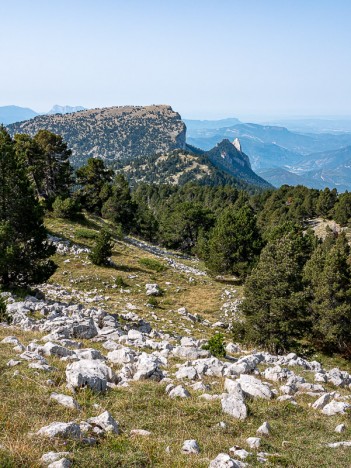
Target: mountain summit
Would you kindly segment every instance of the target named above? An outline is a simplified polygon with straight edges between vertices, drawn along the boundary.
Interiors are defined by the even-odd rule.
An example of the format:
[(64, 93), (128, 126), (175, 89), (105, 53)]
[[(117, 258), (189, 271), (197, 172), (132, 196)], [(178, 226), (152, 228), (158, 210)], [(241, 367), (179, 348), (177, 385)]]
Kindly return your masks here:
[(157, 154), (185, 148), (186, 127), (179, 114), (168, 105), (153, 105), (144, 107), (138, 106), (126, 106), (92, 109), (73, 113), (46, 115), (42, 115), (28, 121), (14, 124), (9, 126), (10, 133), (27, 133), (33, 135), (42, 128), (61, 135), (72, 150), (72, 161), (75, 166), (79, 166), (85, 163), (89, 157), (100, 157), (110, 162), (122, 161), (127, 162), (137, 157)]

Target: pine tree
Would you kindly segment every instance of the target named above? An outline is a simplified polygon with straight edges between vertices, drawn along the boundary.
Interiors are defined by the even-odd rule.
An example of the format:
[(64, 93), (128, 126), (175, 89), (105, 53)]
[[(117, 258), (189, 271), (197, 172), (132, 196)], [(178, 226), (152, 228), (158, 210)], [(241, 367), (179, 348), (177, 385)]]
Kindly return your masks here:
[(325, 351), (332, 352), (340, 352), (349, 357), (351, 356), (351, 272), (349, 260), (350, 248), (344, 234), (339, 235), (336, 239), (330, 234), (324, 243), (317, 248), (305, 268), (304, 278), (310, 288), (311, 300), (309, 310), (312, 317), (313, 326), (312, 331), (312, 339), (315, 346)]
[(222, 274), (234, 274), (243, 277), (248, 273), (256, 261), (262, 247), (262, 240), (256, 225), (256, 219), (252, 209), (246, 205), (236, 211), (231, 207), (226, 208), (218, 218), (214, 227), (210, 232), (207, 248), (207, 254), (205, 260), (206, 265), (212, 272)]
[(0, 283), (4, 288), (39, 283), (48, 279), (55, 270), (55, 264), (49, 258), (56, 250), (46, 242), (47, 234), (43, 224), (43, 214), (38, 202), (34, 195), (26, 170), (16, 152), (15, 144), (4, 128), (0, 128)]
[(96, 265), (101, 266), (105, 265), (106, 266), (110, 264), (109, 260), (112, 254), (112, 250), (113, 244), (111, 234), (104, 229), (100, 231), (98, 236), (97, 236), (95, 244), (89, 255), (89, 259)]
[(39, 130), (33, 139), (43, 156), (43, 176), (40, 189), (42, 196), (51, 204), (54, 199), (58, 196), (66, 197), (69, 195), (72, 182), (72, 168), (70, 164), (69, 158), (71, 155), (71, 150), (67, 148), (67, 144), (63, 141), (62, 137), (47, 130)]
[(285, 233), (282, 237), (271, 240), (262, 251), (257, 265), (246, 280), (244, 291), (244, 299), (240, 307), (245, 319), (245, 340), (258, 346), (262, 346), (275, 353), (288, 350), (295, 344), (296, 340), (307, 332), (310, 326), (309, 320), (305, 316), (306, 299), (303, 291), (302, 276), (303, 261), (306, 257), (304, 237), (302, 231)]
[(112, 188), (112, 194), (102, 207), (102, 216), (116, 224), (120, 224), (125, 232), (129, 232), (132, 229), (136, 210), (136, 204), (132, 201), (131, 193), (128, 182), (123, 174), (118, 174), (115, 179)]
[(107, 168), (102, 160), (98, 158), (90, 158), (85, 166), (80, 167), (76, 172), (77, 178), (77, 183), (82, 187), (77, 191), (77, 196), (82, 206), (89, 211), (94, 213), (100, 215), (103, 204), (108, 200), (112, 193), (111, 186), (113, 171)]

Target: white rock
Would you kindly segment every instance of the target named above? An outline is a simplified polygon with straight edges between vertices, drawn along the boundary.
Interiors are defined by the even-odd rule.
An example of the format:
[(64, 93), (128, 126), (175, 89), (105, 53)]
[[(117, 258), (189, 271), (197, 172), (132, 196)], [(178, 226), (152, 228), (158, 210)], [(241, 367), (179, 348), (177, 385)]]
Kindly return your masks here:
[(46, 426), (42, 427), (36, 434), (40, 436), (51, 438), (59, 437), (64, 438), (71, 438), (76, 439), (80, 438), (81, 434), (80, 427), (79, 425), (73, 422), (66, 423), (60, 422), (54, 422)]
[(119, 364), (121, 365), (134, 362), (136, 358), (136, 352), (131, 349), (127, 347), (122, 347), (124, 348), (117, 349), (108, 353), (107, 356), (108, 360), (115, 364)]
[(236, 395), (230, 394), (224, 396), (221, 400), (222, 409), (224, 413), (228, 414), (237, 419), (244, 420), (247, 416), (247, 408), (243, 400)]
[(66, 377), (68, 385), (74, 387), (72, 388), (88, 387), (95, 391), (104, 392), (107, 388), (107, 383), (110, 382), (115, 383), (117, 379), (111, 368), (102, 362), (97, 360), (84, 360), (84, 359), (68, 365), (66, 369)]
[(269, 423), (268, 422), (264, 422), (257, 430), (256, 432), (257, 434), (266, 435), (270, 435), (271, 428)]
[(8, 361), (6, 365), (8, 366), (6, 367), (13, 367), (17, 365), (21, 364), (21, 361), (10, 359), (12, 360)]
[(55, 392), (50, 395), (50, 399), (52, 399), (56, 401), (60, 404), (68, 408), (76, 410), (81, 410), (80, 406), (76, 400), (72, 397), (67, 395), (55, 393)]
[(52, 463), (61, 459), (62, 458), (70, 455), (70, 452), (52, 452), (53, 451), (43, 454), (40, 460), (42, 463), (46, 465)]
[(117, 434), (119, 433), (119, 427), (118, 423), (112, 416), (108, 411), (106, 411), (96, 417), (89, 418), (87, 421), (90, 425), (97, 426), (101, 429), (106, 432), (111, 432)]
[(346, 447), (351, 447), (351, 441), (342, 441), (338, 442), (330, 443), (326, 444), (326, 446), (331, 448)]
[(236, 395), (239, 399), (244, 400), (244, 396), (241, 385), (240, 384), (237, 380), (226, 378), (224, 384), (224, 388), (229, 394)]
[(195, 368), (191, 366), (184, 366), (186, 367), (182, 367), (176, 372), (175, 377), (178, 379), (182, 379), (186, 378), (190, 380), (195, 380), (199, 377), (197, 372)]
[(252, 397), (256, 397), (266, 399), (270, 399), (274, 396), (268, 385), (262, 382), (258, 379), (250, 375), (242, 374), (238, 380), (244, 393)]
[(49, 464), (48, 467), (49, 468), (67, 468), (71, 467), (72, 463), (71, 461), (66, 458), (61, 458), (61, 459)]
[(337, 414), (344, 414), (346, 409), (350, 407), (350, 405), (346, 403), (342, 402), (339, 402), (335, 400), (333, 400), (322, 409), (322, 413), (326, 415), (331, 416)]
[(192, 454), (190, 453), (198, 454), (200, 451), (200, 449), (198, 444), (196, 440), (185, 440), (182, 447), (182, 453), (187, 454)]
[(256, 449), (260, 447), (261, 441), (261, 439), (257, 437), (250, 437), (246, 439), (246, 441), (250, 448)]
[(178, 385), (169, 392), (169, 396), (172, 398), (178, 398), (176, 397), (183, 398), (188, 398), (190, 397), (190, 393), (181, 385)]
[(159, 296), (160, 294), (160, 290), (159, 286), (155, 283), (153, 284), (147, 284), (145, 285), (146, 291), (146, 295), (149, 296)]
[(340, 425), (336, 426), (334, 431), (338, 433), (341, 433), (345, 431), (346, 429), (346, 428), (345, 424), (341, 423), (343, 424), (338, 424)]
[(1, 343), (5, 344), (9, 344), (16, 345), (14, 346), (20, 345), (20, 341), (14, 336), (6, 336), (1, 342)]
[(332, 395), (333, 394), (327, 393), (318, 398), (312, 405), (312, 408), (317, 410), (321, 410), (330, 402)]
[(222, 453), (220, 453), (215, 459), (210, 462), (209, 467), (210, 468), (241, 468), (243, 465), (239, 462), (231, 458), (228, 454)]
[(130, 435), (143, 436), (150, 436), (152, 433), (149, 431), (141, 429), (134, 429), (130, 431)]
[(239, 346), (233, 343), (228, 343), (225, 348), (226, 352), (226, 353), (231, 354), (235, 354), (240, 352), (241, 350)]
[(246, 459), (248, 456), (252, 454), (252, 453), (245, 450), (246, 449), (241, 449), (235, 446), (229, 449), (229, 451), (233, 453), (234, 456), (238, 457), (242, 460)]

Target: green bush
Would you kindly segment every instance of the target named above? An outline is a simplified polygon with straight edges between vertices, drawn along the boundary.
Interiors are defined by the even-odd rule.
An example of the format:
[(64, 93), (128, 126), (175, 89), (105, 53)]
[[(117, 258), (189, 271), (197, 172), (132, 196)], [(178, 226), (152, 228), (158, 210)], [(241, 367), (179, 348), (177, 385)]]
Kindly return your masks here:
[(109, 265), (109, 260), (112, 254), (112, 246), (113, 246), (111, 234), (105, 230), (101, 230), (98, 235), (94, 246), (89, 255), (89, 259), (91, 260), (93, 264), (100, 266)]
[(76, 229), (75, 234), (78, 237), (88, 239), (96, 239), (99, 233), (93, 230), (84, 228), (79, 228), (81, 229)]
[(60, 196), (58, 196), (53, 203), (52, 208), (54, 216), (58, 218), (68, 219), (72, 219), (76, 218), (80, 210), (80, 208), (76, 200), (72, 198), (63, 198)]
[(166, 270), (166, 266), (162, 263), (156, 260), (148, 258), (142, 258), (140, 259), (139, 260), (139, 264), (153, 271), (160, 272), (162, 272)]
[(217, 333), (210, 338), (207, 345), (203, 345), (203, 349), (210, 351), (210, 353), (214, 356), (218, 358), (227, 356), (226, 355), (224, 337), (222, 333)]
[(0, 322), (5, 322), (9, 325), (12, 321), (12, 317), (7, 313), (7, 309), (6, 304), (4, 299), (0, 296)]
[(115, 285), (120, 288), (124, 288), (129, 286), (129, 285), (124, 279), (122, 276), (117, 276), (115, 279)]
[(159, 301), (155, 298), (157, 297), (151, 296), (148, 299), (147, 304), (150, 306), (155, 307), (155, 308), (159, 306)]

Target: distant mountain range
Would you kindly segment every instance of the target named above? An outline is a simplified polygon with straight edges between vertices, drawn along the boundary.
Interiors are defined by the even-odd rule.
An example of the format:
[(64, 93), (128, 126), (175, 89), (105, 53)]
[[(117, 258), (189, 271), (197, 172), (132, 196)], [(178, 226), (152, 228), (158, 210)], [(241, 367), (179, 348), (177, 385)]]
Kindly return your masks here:
[[(351, 190), (350, 160), (348, 159), (351, 143), (351, 132), (325, 133), (326, 132), (310, 133), (293, 132), (284, 127), (271, 125), (262, 125), (251, 123), (241, 123), (231, 126), (221, 127), (223, 121), (218, 121), (217, 129), (213, 120), (211, 125), (207, 124), (202, 128), (198, 125), (188, 130), (187, 142), (204, 150), (208, 150), (225, 138), (233, 139), (239, 137), (245, 153), (249, 155), (253, 170), (262, 177), (273, 185), (278, 187), (284, 184), (295, 185), (300, 184), (316, 188), (335, 187), (340, 191)], [(307, 121), (306, 125), (313, 122), (316, 127), (316, 121)], [(301, 128), (305, 121), (301, 121)]]
[(63, 114), (75, 112), (80, 111), (86, 108), (79, 106), (75, 107), (67, 106), (54, 105), (50, 111), (46, 113), (40, 113), (36, 112), (31, 109), (11, 105), (9, 106), (4, 106), (0, 107), (0, 124), (8, 125), (14, 123), (23, 121), (28, 120), (40, 115), (50, 114), (54, 114), (58, 113)]

